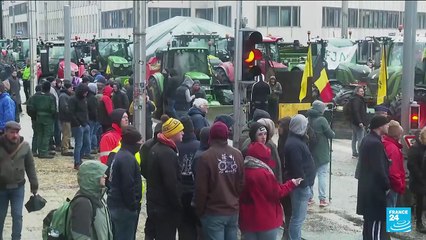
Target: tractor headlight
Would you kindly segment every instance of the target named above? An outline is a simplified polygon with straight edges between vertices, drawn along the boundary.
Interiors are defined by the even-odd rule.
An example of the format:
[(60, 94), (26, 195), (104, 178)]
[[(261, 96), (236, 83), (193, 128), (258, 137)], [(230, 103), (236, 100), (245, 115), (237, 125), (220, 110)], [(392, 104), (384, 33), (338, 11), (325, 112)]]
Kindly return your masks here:
[(113, 64), (113, 67), (118, 68), (120, 67), (120, 64)]

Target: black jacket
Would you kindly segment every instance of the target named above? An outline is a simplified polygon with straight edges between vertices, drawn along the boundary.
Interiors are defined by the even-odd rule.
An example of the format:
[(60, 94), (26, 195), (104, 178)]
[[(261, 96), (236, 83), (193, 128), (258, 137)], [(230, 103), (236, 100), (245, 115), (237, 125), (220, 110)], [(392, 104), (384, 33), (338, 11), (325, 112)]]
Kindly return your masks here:
[(85, 85), (84, 84), (80, 84), (76, 89), (76, 91), (75, 95), (70, 98), (69, 103), (69, 109), (72, 114), (71, 115), (71, 127), (79, 127), (80, 125), (84, 127), (88, 124), (89, 117), (88, 116), (88, 106), (86, 97), (83, 96), (84, 92), (89, 92), (89, 88)]
[(255, 83), (252, 88), (252, 92), (251, 101), (256, 102), (262, 102), (262, 103), (267, 101), (270, 94), (271, 94), (271, 90), (269, 84), (263, 81), (259, 81)]
[(72, 114), (70, 111), (69, 106), (69, 102), (71, 98), (71, 94), (65, 89), (63, 89), (60, 91), (59, 100), (59, 120), (63, 122), (70, 122), (72, 118)]
[(176, 95), (176, 91), (179, 86), (180, 86), (182, 82), (182, 78), (180, 78), (176, 76), (177, 77), (171, 77), (166, 79), (167, 84), (163, 85), (165, 86), (165, 94), (166, 98), (168, 98), (175, 99)]
[(286, 161), (286, 167), (289, 179), (296, 178), (301, 178), (305, 179), (303, 180), (298, 187), (305, 187), (314, 185), (315, 175), (315, 168), (313, 159), (309, 149), (307, 145), (302, 136), (297, 135), (290, 132), (284, 147), (284, 154)]
[(367, 219), (372, 220), (382, 221), (386, 220), (386, 191), (390, 189), (389, 172), (389, 162), (380, 136), (373, 131), (364, 137), (361, 143), (359, 153), (359, 160), (360, 165), (359, 172), (357, 203), (357, 214), (362, 215)]
[(87, 96), (88, 112), (89, 116), (89, 120), (94, 121), (98, 121), (98, 112), (99, 104), (98, 99), (97, 99), (95, 94), (90, 91), (89, 92)]
[(157, 142), (157, 138), (155, 134), (154, 133), (154, 138), (147, 140), (142, 146), (140, 151), (141, 163), (141, 172), (142, 176), (146, 179), (148, 178), (148, 168), (149, 162), (151, 158), (150, 158), (149, 154), (152, 148)]
[(357, 94), (355, 94), (353, 98), (351, 100), (351, 107), (352, 117), (351, 115), (352, 124), (356, 125), (357, 126), (361, 123), (363, 123), (364, 127), (368, 125), (367, 114), (367, 106), (363, 97), (362, 97)]
[(177, 147), (179, 151), (179, 163), (182, 180), (183, 190), (184, 193), (189, 192), (194, 192), (194, 182), (192, 170), (192, 166), (194, 159), (196, 153), (200, 146), (200, 142), (196, 138), (195, 133), (185, 133), (182, 142), (177, 144)]
[(188, 111), (190, 108), (190, 102), (187, 102), (186, 95), (186, 91), (190, 91), (190, 88), (187, 86), (183, 84), (176, 89), (175, 102), (175, 110), (180, 111)]
[(182, 196), (181, 177), (178, 161), (178, 155), (177, 150), (175, 150), (170, 146), (166, 144), (159, 138), (157, 138), (158, 142), (151, 149), (149, 156), (147, 183), (147, 207), (148, 211), (155, 211), (166, 214), (179, 212), (182, 208), (181, 197)]
[(119, 209), (120, 208), (126, 208), (131, 211), (135, 211), (138, 210), (142, 196), (142, 181), (141, 177), (140, 168), (133, 154), (128, 150), (127, 150), (125, 145), (122, 145), (121, 149), (117, 153), (111, 165), (110, 171), (110, 175), (108, 179), (109, 183), (109, 188), (107, 202), (109, 208)]
[(129, 108), (129, 103), (128, 96), (120, 90), (116, 92), (113, 92), (112, 100), (114, 108), (114, 109), (121, 108), (125, 109), (127, 112)]
[(408, 150), (407, 155), (408, 160), (407, 165), (410, 174), (409, 183), (409, 188), (412, 193), (426, 195), (426, 158), (425, 154), (426, 146), (422, 145), (418, 139), (415, 144)]

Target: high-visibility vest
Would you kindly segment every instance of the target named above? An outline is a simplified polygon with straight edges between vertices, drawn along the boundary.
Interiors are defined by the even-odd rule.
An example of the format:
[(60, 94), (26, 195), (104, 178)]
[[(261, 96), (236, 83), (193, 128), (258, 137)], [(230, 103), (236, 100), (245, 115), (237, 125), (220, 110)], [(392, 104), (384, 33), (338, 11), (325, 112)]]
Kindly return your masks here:
[[(146, 192), (146, 181), (141, 175), (142, 179), (142, 197)], [(139, 166), (140, 166), (141, 162), (141, 159), (139, 151), (135, 154), (135, 156), (136, 160)], [(115, 153), (116, 154), (121, 148), (121, 142), (119, 142), (119, 145), (111, 151), (111, 153)], [(142, 200), (141, 198), (141, 202), (142, 204)]]
[(29, 80), (31, 74), (30, 67), (25, 67), (23, 71), (22, 78), (24, 80)]

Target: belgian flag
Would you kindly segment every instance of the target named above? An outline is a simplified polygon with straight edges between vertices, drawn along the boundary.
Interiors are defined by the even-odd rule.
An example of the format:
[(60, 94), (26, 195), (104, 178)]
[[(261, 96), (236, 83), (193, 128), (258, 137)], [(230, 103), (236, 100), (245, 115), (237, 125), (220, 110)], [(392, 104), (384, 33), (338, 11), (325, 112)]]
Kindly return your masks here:
[(315, 85), (318, 89), (320, 93), (321, 100), (326, 103), (331, 102), (332, 102), (333, 98), (333, 92), (330, 84), (329, 81), (327, 73), (323, 63), (319, 58), (315, 65), (313, 72), (314, 73), (313, 77), (313, 81)]

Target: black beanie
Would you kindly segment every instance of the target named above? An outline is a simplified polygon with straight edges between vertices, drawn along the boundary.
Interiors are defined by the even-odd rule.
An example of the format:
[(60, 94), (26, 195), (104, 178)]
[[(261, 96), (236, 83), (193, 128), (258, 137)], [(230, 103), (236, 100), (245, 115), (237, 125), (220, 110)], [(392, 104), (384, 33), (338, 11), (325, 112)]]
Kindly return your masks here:
[(69, 80), (65, 80), (63, 84), (64, 88), (67, 89), (71, 88), (72, 86), (71, 82)]
[(123, 116), (126, 111), (127, 110), (120, 108), (116, 108), (118, 109), (114, 109), (111, 114), (111, 119), (112, 123), (115, 123), (119, 125), (120, 127), (121, 120)]
[(185, 116), (181, 118), (180, 119), (180, 120), (184, 127), (184, 133), (192, 133), (194, 132), (194, 128), (193, 123), (190, 117), (186, 116)]
[(127, 126), (122, 128), (122, 143), (125, 145), (133, 145), (140, 141), (142, 138), (142, 136), (138, 130), (133, 126)]
[(228, 128), (232, 128), (234, 124), (235, 121), (234, 120), (231, 116), (224, 114), (220, 114), (222, 115), (218, 115), (215, 119), (214, 122), (220, 121), (226, 124)]
[(50, 92), (51, 84), (50, 82), (46, 81), (47, 82), (43, 82), (42, 87), (42, 91), (46, 93), (49, 92)]
[(380, 115), (376, 115), (371, 119), (369, 128), (373, 130), (374, 129), (376, 129), (388, 123), (389, 123), (389, 121), (387, 117)]
[[(268, 133), (267, 137), (268, 135), (269, 137), (269, 133), (267, 128), (263, 125), (257, 122), (253, 122), (250, 127), (249, 132), (249, 136), (251, 140), (251, 142), (256, 142), (256, 135), (257, 131), (261, 128), (265, 128)], [(267, 138), (267, 142), (269, 139), (270, 138)]]

